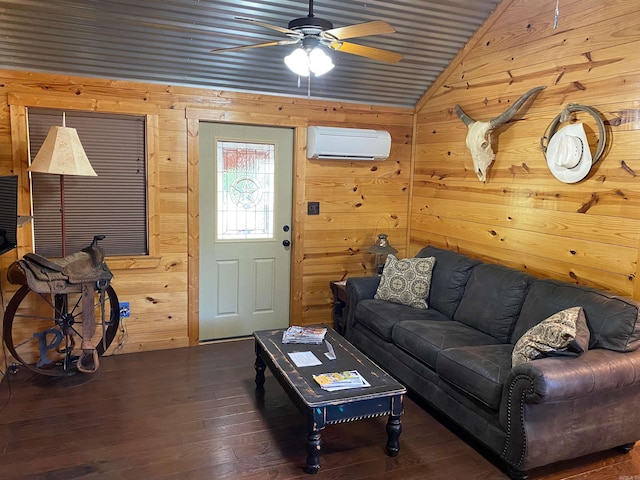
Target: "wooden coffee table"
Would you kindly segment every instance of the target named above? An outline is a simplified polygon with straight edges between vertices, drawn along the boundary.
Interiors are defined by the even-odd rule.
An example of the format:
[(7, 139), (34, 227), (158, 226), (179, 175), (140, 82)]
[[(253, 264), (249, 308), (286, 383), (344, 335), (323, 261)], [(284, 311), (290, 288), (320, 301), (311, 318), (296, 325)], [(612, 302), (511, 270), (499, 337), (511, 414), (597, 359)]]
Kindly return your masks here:
[[(386, 415), (388, 419), (386, 427), (387, 435), (386, 454), (395, 457), (399, 451), (399, 437), (402, 429), (400, 417), (403, 412), (403, 399), (407, 389), (399, 383), (333, 330), (328, 327), (325, 339), (329, 341), (333, 347), (337, 358), (330, 361), (324, 354), (327, 350), (326, 345), (282, 344), (283, 330), (254, 331), (256, 358), (255, 366), (256, 374), (255, 382), (258, 388), (262, 390), (265, 380), (265, 371), (266, 365), (306, 418), (308, 427), (307, 448), (307, 458), (304, 472), (314, 474), (320, 469), (319, 458), (321, 443), (320, 431), (327, 425)], [(372, 386), (331, 392), (321, 389), (311, 375), (323, 373), (345, 371), (357, 370)], [(312, 351), (323, 365), (298, 368), (290, 358), (288, 352)]]

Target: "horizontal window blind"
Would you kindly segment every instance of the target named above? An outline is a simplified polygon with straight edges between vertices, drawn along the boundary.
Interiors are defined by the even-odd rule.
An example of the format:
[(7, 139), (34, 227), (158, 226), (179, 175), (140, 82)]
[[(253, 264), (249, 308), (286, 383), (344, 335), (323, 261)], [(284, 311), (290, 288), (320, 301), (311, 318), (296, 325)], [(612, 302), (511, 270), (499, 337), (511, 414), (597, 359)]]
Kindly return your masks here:
[(17, 212), (17, 193), (18, 185), (17, 176), (0, 176), (0, 255), (10, 250), (16, 246)]
[[(66, 126), (76, 128), (81, 142), (97, 177), (64, 176), (64, 187), (66, 254), (74, 253), (89, 245), (94, 235), (106, 235), (105, 240), (100, 243), (107, 255), (148, 255), (148, 231), (145, 116), (140, 116), (66, 111)], [(36, 252), (47, 257), (61, 257), (60, 175), (32, 172), (35, 248)], [(28, 113), (30, 155), (32, 162), (52, 126), (62, 126), (62, 111), (45, 109), (29, 108)]]

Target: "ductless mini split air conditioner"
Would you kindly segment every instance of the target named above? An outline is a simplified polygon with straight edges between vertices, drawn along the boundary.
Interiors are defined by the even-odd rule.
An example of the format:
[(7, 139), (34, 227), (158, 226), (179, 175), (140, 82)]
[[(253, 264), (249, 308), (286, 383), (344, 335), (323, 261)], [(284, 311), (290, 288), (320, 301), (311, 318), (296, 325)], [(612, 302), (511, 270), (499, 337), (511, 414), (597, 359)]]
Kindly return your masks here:
[(382, 130), (374, 130), (317, 126), (308, 127), (307, 146), (307, 158), (312, 159), (362, 160), (384, 160), (390, 155), (391, 139), (389, 132)]

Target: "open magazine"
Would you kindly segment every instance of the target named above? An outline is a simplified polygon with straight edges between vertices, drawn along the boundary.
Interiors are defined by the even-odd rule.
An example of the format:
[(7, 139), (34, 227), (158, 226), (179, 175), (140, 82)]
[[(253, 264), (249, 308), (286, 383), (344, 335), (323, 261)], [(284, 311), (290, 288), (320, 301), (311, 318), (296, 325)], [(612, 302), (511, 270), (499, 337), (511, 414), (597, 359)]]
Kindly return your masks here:
[(332, 391), (365, 387), (371, 386), (356, 370), (349, 371), (325, 373), (317, 375), (313, 375), (314, 380), (319, 384), (321, 388), (327, 391)]

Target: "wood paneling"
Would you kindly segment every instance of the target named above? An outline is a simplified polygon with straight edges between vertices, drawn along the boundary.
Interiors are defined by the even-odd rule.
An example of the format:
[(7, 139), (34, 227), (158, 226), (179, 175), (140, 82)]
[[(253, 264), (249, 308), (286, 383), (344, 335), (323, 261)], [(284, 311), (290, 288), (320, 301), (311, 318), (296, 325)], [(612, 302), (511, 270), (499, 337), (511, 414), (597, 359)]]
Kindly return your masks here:
[[(556, 1), (505, 0), (420, 102), (416, 113), (415, 166), (412, 188), (410, 255), (427, 243), (454, 249), (484, 260), (505, 264), (535, 274), (599, 288), (640, 299), (640, 291), (636, 279), (640, 240), (640, 164), (637, 111), (640, 95), (640, 33), (636, 20), (640, 7), (633, 2), (613, 1), (604, 10), (597, 0), (561, 2), (558, 29), (552, 27)], [(551, 175), (539, 143), (551, 121), (570, 102), (591, 106), (600, 111), (608, 129), (608, 149), (586, 179), (576, 184), (564, 184)], [(485, 184), (478, 181), (465, 142), (466, 128), (452, 109), (457, 102), (476, 120), (487, 120), (503, 111), (524, 92), (539, 84), (547, 87), (507, 125), (493, 132), (493, 147), (497, 153)], [(597, 127), (591, 116), (580, 113), (594, 151), (597, 140)]]
[[(21, 214), (29, 214), (29, 182), (26, 174), (27, 158), (24, 110), (28, 106), (148, 115), (149, 148), (150, 256), (107, 258), (115, 275), (114, 284), (121, 301), (131, 302), (131, 317), (127, 323), (129, 336), (123, 352), (180, 346), (197, 343), (198, 280), (198, 121), (214, 121), (287, 126), (296, 129), (294, 196), (292, 284), (292, 323), (331, 322), (329, 281), (371, 272), (371, 258), (362, 251), (373, 242), (377, 227), (389, 232), (392, 243), (404, 252), (408, 219), (409, 180), (414, 112), (410, 109), (269, 96), (141, 83), (24, 72), (0, 71), (3, 81), (0, 87), (0, 141), (6, 148), (0, 149), (0, 174), (15, 173), (21, 176)], [(392, 136), (392, 151), (389, 159), (382, 162), (309, 161), (305, 157), (307, 125), (325, 125), (389, 130)], [(32, 249), (30, 228), (22, 227), (20, 249), (2, 256), (0, 266), (2, 276), (13, 260)], [(306, 215), (308, 201), (320, 201), (321, 216)], [(4, 281), (1, 286), (7, 302), (14, 289)]]
[[(401, 255), (412, 255), (427, 243), (448, 247), (485, 260), (507, 264), (533, 273), (597, 287), (640, 298), (640, 285), (635, 282), (640, 243), (640, 156), (637, 152), (640, 123), (640, 32), (634, 20), (640, 11), (633, 1), (613, 0), (604, 9), (598, 0), (562, 2), (558, 29), (552, 29), (555, 0), (504, 0), (419, 102), (416, 112), (396, 108), (119, 81), (24, 72), (1, 71), (0, 141), (9, 148), (0, 150), (0, 174), (21, 174), (21, 214), (29, 213), (29, 186), (25, 171), (26, 160), (24, 106), (35, 106), (148, 115), (150, 144), (150, 198), (158, 212), (150, 217), (152, 253), (149, 257), (110, 258), (120, 298), (133, 306), (126, 351), (194, 344), (197, 337), (198, 173), (198, 121), (214, 121), (287, 126), (296, 130), (292, 273), (292, 322), (301, 324), (329, 321), (331, 300), (327, 281), (371, 273), (373, 259), (364, 252), (378, 232), (386, 231)], [(539, 143), (549, 123), (569, 101), (596, 107), (606, 120), (610, 143), (605, 156), (594, 166), (588, 178), (577, 184), (562, 184), (550, 174)], [(306, 126), (321, 125), (389, 129), (393, 140), (392, 155), (386, 162), (346, 162), (305, 160)], [(486, 120), (502, 112), (525, 91), (538, 85), (547, 86), (513, 121), (494, 132), (493, 143), (497, 155), (485, 185), (478, 181), (465, 142), (466, 129), (452, 110), (457, 102), (475, 119)], [(2, 275), (11, 261), (32, 248), (29, 227), (22, 227), (18, 250), (1, 258)], [(581, 115), (593, 144), (597, 141), (595, 125), (589, 115)], [(307, 201), (320, 201), (320, 216), (306, 214)], [(2, 287), (6, 300), (14, 289), (4, 281)]]

